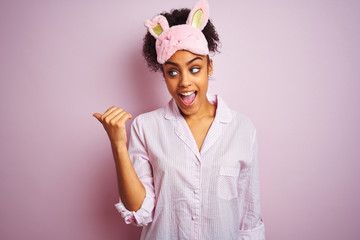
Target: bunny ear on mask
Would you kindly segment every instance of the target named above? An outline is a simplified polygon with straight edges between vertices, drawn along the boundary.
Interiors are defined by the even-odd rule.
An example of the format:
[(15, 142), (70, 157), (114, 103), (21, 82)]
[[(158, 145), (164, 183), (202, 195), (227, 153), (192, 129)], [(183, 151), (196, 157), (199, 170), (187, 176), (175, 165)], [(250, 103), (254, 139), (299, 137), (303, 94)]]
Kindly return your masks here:
[(155, 45), (157, 58), (157, 62), (161, 64), (165, 63), (177, 50), (186, 50), (195, 54), (201, 55), (205, 55), (209, 54), (208, 43), (205, 36), (202, 31), (208, 22), (209, 18), (209, 5), (207, 0), (199, 0), (194, 6), (187, 17), (186, 23), (175, 25), (169, 28), (169, 24), (165, 16), (161, 15), (156, 15), (153, 19), (145, 21), (145, 26), (147, 27), (148, 31), (156, 40)]
[(145, 25), (152, 36), (154, 36), (156, 40), (163, 32), (165, 32), (168, 28), (169, 30), (169, 25), (167, 19), (162, 15), (158, 15), (153, 18), (153, 19), (145, 21)]
[(207, 0), (202, 0), (198, 2), (197, 2), (189, 14), (186, 24), (190, 25), (201, 30), (203, 30), (207, 23), (209, 18), (209, 5)]

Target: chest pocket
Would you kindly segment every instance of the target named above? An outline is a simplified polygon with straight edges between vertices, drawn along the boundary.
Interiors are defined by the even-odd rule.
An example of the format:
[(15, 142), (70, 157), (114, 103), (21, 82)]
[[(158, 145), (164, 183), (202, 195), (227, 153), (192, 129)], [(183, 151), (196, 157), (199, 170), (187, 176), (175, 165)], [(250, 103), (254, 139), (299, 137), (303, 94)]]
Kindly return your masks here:
[(237, 197), (238, 195), (237, 185), (238, 183), (238, 177), (240, 173), (240, 168), (238, 167), (227, 167), (221, 166), (220, 169), (217, 186), (218, 190), (218, 197), (222, 199), (229, 200)]

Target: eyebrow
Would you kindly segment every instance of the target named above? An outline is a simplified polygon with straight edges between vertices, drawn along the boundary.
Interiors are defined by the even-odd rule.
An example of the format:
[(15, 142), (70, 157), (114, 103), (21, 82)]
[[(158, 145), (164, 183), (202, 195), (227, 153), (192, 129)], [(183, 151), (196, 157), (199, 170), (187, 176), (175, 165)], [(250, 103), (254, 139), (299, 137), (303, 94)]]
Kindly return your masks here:
[[(203, 59), (199, 57), (195, 57), (195, 58), (186, 63), (188, 65), (194, 61), (198, 59), (203, 60)], [(166, 64), (164, 65), (170, 64), (176, 66), (180, 66), (178, 64), (173, 62), (168, 61), (164, 63)]]

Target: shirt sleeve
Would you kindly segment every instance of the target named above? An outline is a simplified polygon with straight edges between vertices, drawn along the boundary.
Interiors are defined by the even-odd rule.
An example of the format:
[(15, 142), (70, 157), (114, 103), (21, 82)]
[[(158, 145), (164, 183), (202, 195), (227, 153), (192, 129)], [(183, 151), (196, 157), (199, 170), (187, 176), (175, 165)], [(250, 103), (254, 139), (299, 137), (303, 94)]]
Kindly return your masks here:
[(155, 196), (153, 178), (152, 169), (151, 165), (149, 161), (149, 156), (147, 152), (142, 129), (139, 124), (141, 116), (140, 114), (137, 118), (135, 118), (131, 126), (130, 133), (128, 152), (132, 163), (136, 173), (139, 179), (144, 186), (146, 191), (146, 195), (141, 207), (136, 211), (131, 211), (126, 209), (119, 196), (119, 202), (114, 205), (118, 211), (124, 219), (126, 224), (132, 224), (138, 226), (145, 226), (149, 223), (152, 222), (153, 212), (155, 205)]
[(243, 220), (240, 226), (240, 239), (263, 240), (265, 240), (265, 229), (263, 220), (261, 214), (260, 205), (259, 181), (257, 151), (258, 153), (257, 134), (256, 129), (254, 129), (254, 133), (252, 138), (251, 151), (251, 162), (249, 167), (247, 171), (245, 179), (242, 179), (243, 182), (239, 184), (244, 184), (245, 194), (245, 211)]

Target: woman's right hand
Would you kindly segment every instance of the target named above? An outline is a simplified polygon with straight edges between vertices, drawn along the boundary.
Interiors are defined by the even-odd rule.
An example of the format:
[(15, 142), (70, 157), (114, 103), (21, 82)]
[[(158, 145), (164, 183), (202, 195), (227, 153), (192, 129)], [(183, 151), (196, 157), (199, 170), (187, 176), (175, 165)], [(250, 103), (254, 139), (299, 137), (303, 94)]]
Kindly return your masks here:
[(136, 211), (141, 208), (141, 207), (146, 195), (145, 187), (139, 179), (133, 166), (126, 146), (127, 138), (125, 124), (128, 119), (133, 117), (131, 114), (124, 111), (123, 109), (112, 106), (104, 114), (94, 113), (93, 116), (99, 120), (103, 125), (110, 139), (116, 168), (118, 184), (119, 195), (126, 209), (132, 211)]
[(107, 133), (111, 144), (116, 146), (124, 144), (126, 145), (127, 141), (127, 137), (125, 124), (128, 119), (133, 117), (132, 116), (131, 114), (126, 112), (122, 109), (115, 106), (111, 106), (104, 114), (96, 113), (92, 115), (99, 120), (101, 122)]

